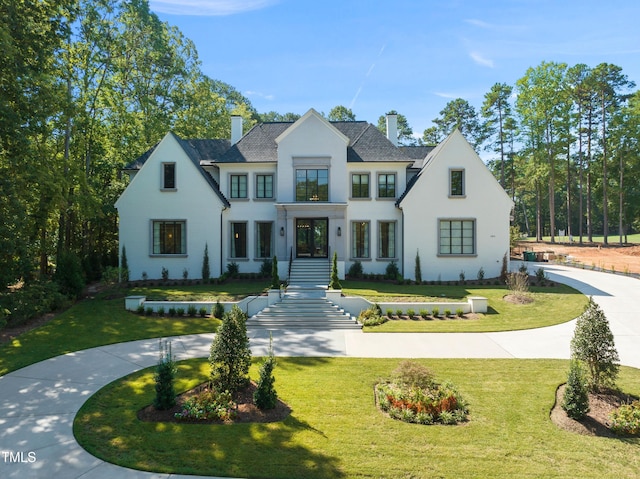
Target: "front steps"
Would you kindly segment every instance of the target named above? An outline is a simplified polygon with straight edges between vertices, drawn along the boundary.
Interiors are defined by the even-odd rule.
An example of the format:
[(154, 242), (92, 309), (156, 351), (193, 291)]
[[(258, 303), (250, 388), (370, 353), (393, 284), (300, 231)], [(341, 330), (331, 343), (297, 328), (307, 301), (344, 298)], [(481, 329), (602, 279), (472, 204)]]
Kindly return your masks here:
[(247, 327), (253, 329), (270, 329), (274, 330), (287, 329), (305, 329), (328, 330), (336, 329), (343, 330), (359, 330), (363, 327), (349, 314), (323, 297), (323, 291), (305, 290), (286, 294), (281, 301), (269, 306), (247, 320)]
[(291, 270), (288, 283), (290, 288), (327, 288), (330, 278), (331, 264), (329, 260), (325, 258), (312, 259), (298, 258), (291, 263)]

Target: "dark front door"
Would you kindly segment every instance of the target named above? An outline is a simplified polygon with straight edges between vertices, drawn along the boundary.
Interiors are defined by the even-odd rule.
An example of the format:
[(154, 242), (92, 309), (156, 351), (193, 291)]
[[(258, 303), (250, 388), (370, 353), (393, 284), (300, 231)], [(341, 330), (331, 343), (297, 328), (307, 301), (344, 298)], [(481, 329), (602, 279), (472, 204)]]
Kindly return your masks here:
[(300, 218), (296, 220), (296, 257), (311, 257), (328, 258), (328, 218)]

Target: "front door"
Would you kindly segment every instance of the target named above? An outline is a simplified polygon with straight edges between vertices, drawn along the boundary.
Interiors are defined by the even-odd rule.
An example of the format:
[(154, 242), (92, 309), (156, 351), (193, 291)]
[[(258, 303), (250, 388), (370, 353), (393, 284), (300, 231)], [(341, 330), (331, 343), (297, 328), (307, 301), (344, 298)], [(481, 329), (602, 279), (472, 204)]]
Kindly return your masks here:
[(296, 221), (296, 257), (303, 257), (324, 258), (328, 258), (328, 218), (298, 218)]

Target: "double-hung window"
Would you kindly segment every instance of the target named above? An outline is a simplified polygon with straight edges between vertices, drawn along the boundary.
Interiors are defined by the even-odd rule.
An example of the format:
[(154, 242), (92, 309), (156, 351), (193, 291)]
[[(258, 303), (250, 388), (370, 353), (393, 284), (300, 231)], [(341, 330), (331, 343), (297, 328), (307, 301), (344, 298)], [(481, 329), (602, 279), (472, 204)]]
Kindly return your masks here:
[(152, 225), (153, 233), (153, 237), (152, 254), (157, 255), (182, 255), (186, 254), (186, 221), (153, 221)]
[(475, 255), (475, 220), (471, 219), (464, 220), (456, 219), (444, 219), (439, 221), (439, 255)]
[(351, 198), (369, 198), (369, 174), (352, 174), (351, 179), (352, 179), (351, 190)]
[(378, 174), (378, 198), (395, 198), (396, 194), (396, 174)]
[(266, 199), (273, 198), (273, 175), (269, 174), (258, 174), (256, 177), (256, 193), (255, 197), (261, 199)]
[(234, 174), (230, 176), (230, 198), (248, 198), (247, 183), (247, 175), (243, 174)]

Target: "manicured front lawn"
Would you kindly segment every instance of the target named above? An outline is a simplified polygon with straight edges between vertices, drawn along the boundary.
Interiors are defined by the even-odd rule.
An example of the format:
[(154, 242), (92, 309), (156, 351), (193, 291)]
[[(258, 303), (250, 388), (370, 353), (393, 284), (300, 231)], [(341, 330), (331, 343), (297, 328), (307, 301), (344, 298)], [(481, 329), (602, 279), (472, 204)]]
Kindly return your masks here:
[[(152, 369), (133, 374), (108, 386), (89, 399), (75, 418), (74, 433), (80, 442), (91, 454), (124, 466), (167, 473), (280, 478), (349, 478), (570, 477), (591, 478), (614, 477), (638, 477), (640, 473), (640, 438), (606, 439), (575, 435), (558, 429), (549, 419), (557, 386), (566, 380), (568, 362), (559, 360), (484, 360), (422, 359), (417, 361), (433, 369), (438, 379), (451, 379), (470, 404), (470, 422), (460, 426), (423, 426), (391, 420), (378, 412), (373, 399), (373, 385), (379, 377), (387, 377), (400, 361), (391, 359), (310, 358), (279, 358), (275, 373), (277, 393), (292, 409), (292, 414), (283, 422), (267, 424), (203, 425), (198, 424), (144, 423), (136, 420), (136, 410), (152, 402), (154, 385)], [(207, 378), (209, 369), (206, 360), (190, 360), (180, 364), (178, 389), (186, 389)], [(623, 367), (619, 384), (625, 392), (640, 394), (640, 370)], [(250, 375), (258, 377), (255, 364)]]
[(184, 300), (214, 301), (219, 300), (222, 302), (229, 301), (236, 301), (250, 295), (258, 295), (267, 290), (270, 284), (269, 280), (246, 280), (238, 281), (230, 280), (224, 283), (216, 285), (204, 284), (184, 286), (178, 284), (174, 285), (172, 281), (168, 281), (167, 284), (156, 281), (153, 286), (136, 286), (129, 289), (127, 294), (132, 295), (144, 295), (150, 300), (173, 300), (175, 301)]
[(85, 300), (78, 303), (42, 326), (26, 333), (0, 346), (0, 376), (36, 362), (70, 352), (108, 344), (150, 338), (213, 332), (219, 324), (218, 320), (211, 318), (184, 318), (178, 321), (174, 318), (141, 316), (124, 310), (124, 298), (108, 300), (102, 299)]
[(479, 319), (468, 320), (464, 319), (430, 320), (397, 320), (389, 321), (379, 326), (363, 328), (367, 332), (482, 332), (530, 329), (554, 325), (569, 321), (579, 316), (588, 302), (588, 298), (578, 291), (566, 285), (558, 284), (552, 287), (531, 287), (531, 295), (534, 300), (531, 304), (513, 304), (503, 299), (511, 292), (503, 285), (453, 285), (449, 286), (439, 285), (398, 285), (394, 283), (357, 281), (343, 281), (343, 294), (350, 296), (362, 296), (373, 302), (404, 301), (443, 301), (443, 297), (452, 300), (461, 300), (468, 296), (483, 296), (488, 298), (488, 313), (481, 315)]

